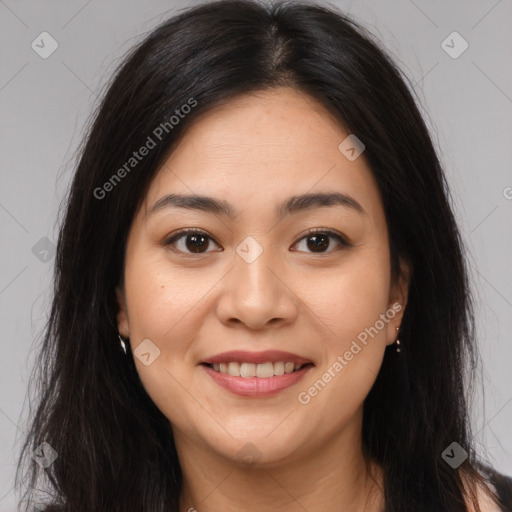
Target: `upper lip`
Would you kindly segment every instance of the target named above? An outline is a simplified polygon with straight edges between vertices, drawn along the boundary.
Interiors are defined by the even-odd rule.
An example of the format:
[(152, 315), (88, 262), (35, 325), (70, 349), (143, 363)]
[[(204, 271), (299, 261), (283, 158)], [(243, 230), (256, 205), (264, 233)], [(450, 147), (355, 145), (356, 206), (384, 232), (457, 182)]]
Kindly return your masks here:
[(216, 364), (234, 362), (244, 362), (256, 364), (260, 364), (268, 362), (292, 362), (298, 364), (303, 364), (312, 363), (312, 361), (294, 354), (288, 352), (273, 350), (269, 350), (258, 352), (236, 350), (221, 353), (208, 358), (202, 363), (211, 364)]

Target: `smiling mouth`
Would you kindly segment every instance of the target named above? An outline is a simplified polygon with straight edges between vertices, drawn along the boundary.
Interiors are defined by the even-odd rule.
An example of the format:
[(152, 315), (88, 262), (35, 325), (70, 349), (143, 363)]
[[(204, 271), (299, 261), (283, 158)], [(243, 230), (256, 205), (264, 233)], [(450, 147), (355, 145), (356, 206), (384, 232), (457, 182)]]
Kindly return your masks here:
[(314, 366), (313, 363), (300, 364), (291, 362), (280, 361), (276, 362), (268, 362), (259, 364), (234, 362), (215, 364), (201, 363), (219, 373), (229, 375), (235, 377), (252, 378), (256, 377), (261, 378), (268, 378), (276, 376), (281, 376), (285, 374), (290, 374), (298, 371), (305, 367)]

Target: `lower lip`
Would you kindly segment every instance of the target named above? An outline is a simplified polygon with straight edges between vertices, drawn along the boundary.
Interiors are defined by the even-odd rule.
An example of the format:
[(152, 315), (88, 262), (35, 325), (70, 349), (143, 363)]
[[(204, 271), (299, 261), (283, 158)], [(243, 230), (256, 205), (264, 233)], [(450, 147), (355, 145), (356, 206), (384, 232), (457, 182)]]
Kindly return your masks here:
[(235, 394), (247, 397), (259, 397), (273, 395), (297, 383), (313, 366), (308, 365), (295, 372), (267, 378), (249, 377), (238, 377), (218, 372), (206, 365), (201, 365), (217, 384), (229, 391)]

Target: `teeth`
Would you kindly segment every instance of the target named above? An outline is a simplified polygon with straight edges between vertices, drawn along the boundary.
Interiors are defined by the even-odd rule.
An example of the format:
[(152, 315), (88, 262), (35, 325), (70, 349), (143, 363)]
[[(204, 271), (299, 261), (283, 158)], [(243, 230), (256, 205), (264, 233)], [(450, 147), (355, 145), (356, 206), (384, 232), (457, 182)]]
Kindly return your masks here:
[(266, 378), (274, 376), (274, 368), (273, 363), (269, 362), (267, 363), (255, 365), (256, 367), (256, 376), (259, 378)]
[(279, 376), (283, 375), (284, 374), (285, 364), (282, 362), (276, 362), (273, 364), (274, 370), (274, 375)]
[(227, 373), (232, 376), (239, 376), (240, 374), (240, 363), (236, 362), (230, 362), (228, 365), (228, 369)]
[(232, 362), (227, 363), (213, 364), (213, 369), (221, 373), (246, 378), (252, 377), (267, 378), (274, 376), (280, 376), (284, 374), (288, 374), (301, 369), (304, 365), (291, 362), (283, 362), (279, 361), (274, 363), (268, 362), (260, 364)]
[(244, 377), (255, 377), (256, 375), (256, 369), (257, 365), (250, 363), (242, 363), (240, 366), (240, 371), (239, 376)]
[(286, 374), (291, 373), (294, 371), (295, 365), (293, 362), (286, 362), (284, 368)]

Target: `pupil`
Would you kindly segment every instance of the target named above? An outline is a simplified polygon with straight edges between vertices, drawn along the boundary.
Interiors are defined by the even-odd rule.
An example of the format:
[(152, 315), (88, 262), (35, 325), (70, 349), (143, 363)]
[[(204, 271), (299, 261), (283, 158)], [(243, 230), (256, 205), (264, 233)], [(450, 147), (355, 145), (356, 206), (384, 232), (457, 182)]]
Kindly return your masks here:
[[(206, 237), (200, 234), (198, 235), (188, 235), (186, 238), (186, 243), (187, 249), (193, 252), (197, 253), (201, 252), (201, 248), (207, 247)], [(188, 242), (191, 241), (191, 243)]]
[[(325, 249), (327, 248), (329, 244), (329, 240), (327, 236), (322, 234), (323, 235), (311, 235), (308, 239), (308, 249), (313, 250), (313, 251), (319, 249)], [(310, 239), (314, 241), (313, 244), (309, 244)]]

